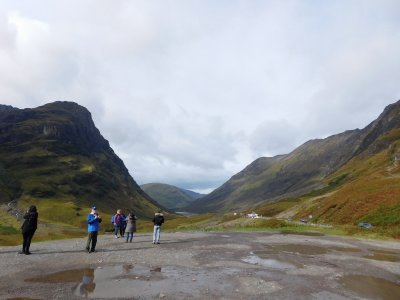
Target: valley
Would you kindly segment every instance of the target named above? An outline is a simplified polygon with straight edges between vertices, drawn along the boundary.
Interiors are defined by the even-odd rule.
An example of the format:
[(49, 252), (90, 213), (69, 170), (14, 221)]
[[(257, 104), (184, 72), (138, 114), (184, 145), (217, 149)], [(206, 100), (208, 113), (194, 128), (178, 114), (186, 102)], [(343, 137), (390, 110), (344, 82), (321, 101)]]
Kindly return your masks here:
[[(127, 211), (133, 210), (142, 221), (138, 228), (141, 233), (151, 231), (151, 218), (155, 211), (162, 208), (168, 220), (167, 230), (174, 231), (187, 230), (268, 230), (273, 229), (302, 230), (304, 226), (298, 221), (305, 219), (311, 223), (332, 226), (331, 234), (370, 236), (376, 238), (400, 238), (400, 137), (400, 101), (388, 106), (378, 118), (363, 129), (355, 129), (325, 138), (308, 141), (288, 154), (271, 157), (260, 157), (207, 196), (169, 185), (157, 183), (138, 185), (95, 126), (89, 111), (73, 102), (55, 102), (33, 109), (18, 109), (1, 105), (0, 126), (0, 245), (17, 245), (20, 241), (19, 229), (22, 218), (15, 218), (16, 211), (22, 212), (33, 203), (39, 208), (39, 229), (36, 236), (37, 241), (85, 236), (88, 208), (96, 204), (105, 220), (109, 220), (117, 207)], [(242, 217), (249, 212), (256, 212), (265, 218), (250, 221)], [(366, 231), (358, 227), (358, 223), (371, 223), (373, 228)], [(102, 229), (103, 233), (112, 231), (112, 224), (106, 221)], [(180, 216), (173, 211), (188, 211), (189, 216)]]

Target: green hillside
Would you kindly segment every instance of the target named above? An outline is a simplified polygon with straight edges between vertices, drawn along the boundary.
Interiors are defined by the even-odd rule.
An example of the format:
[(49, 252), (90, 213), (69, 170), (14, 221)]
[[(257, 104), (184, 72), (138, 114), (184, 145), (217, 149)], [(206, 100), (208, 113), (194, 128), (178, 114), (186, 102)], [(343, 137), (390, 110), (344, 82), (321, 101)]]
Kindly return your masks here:
[(312, 140), (297, 148), (292, 153), (271, 158), (259, 158), (215, 191), (203, 198), (202, 203), (195, 202), (188, 208), (195, 212), (214, 211), (224, 212), (240, 210), (245, 211), (253, 210), (265, 216), (298, 219), (312, 216), (312, 222), (334, 224), (356, 224), (363, 221), (370, 222), (375, 225), (399, 228), (400, 190), (399, 162), (400, 158), (400, 101), (387, 107), (378, 118), (364, 129), (349, 131), (320, 140)]
[(183, 208), (187, 206), (195, 200), (200, 198), (204, 195), (188, 190), (182, 189), (171, 185), (159, 183), (150, 183), (148, 184), (141, 185), (141, 188), (153, 199), (158, 203), (163, 206), (172, 210), (175, 210)]
[(204, 212), (242, 210), (266, 201), (271, 201), (289, 197), (296, 197), (323, 186), (322, 179), (351, 158), (360, 142), (360, 130), (354, 130), (322, 139), (309, 141), (287, 155), (282, 155), (270, 158), (259, 158), (220, 187), (205, 197), (189, 206), (189, 210), (196, 212)]
[(7, 106), (0, 106), (0, 205), (15, 200), (19, 210), (24, 211), (28, 206), (33, 204), (38, 206), (41, 223), (84, 228), (86, 214), (91, 206), (96, 205), (101, 213), (108, 216), (118, 208), (135, 211), (138, 216), (150, 218), (159, 205), (150, 198), (136, 183), (127, 170), (123, 163), (114, 152), (95, 126), (90, 115), (89, 111), (75, 103), (69, 102), (56, 102), (32, 109), (19, 109)]
[(340, 177), (345, 177), (342, 183), (338, 187), (334, 189), (334, 193), (330, 193), (316, 201), (310, 201), (307, 207), (298, 211), (295, 216), (298, 217), (312, 214), (315, 222), (345, 224), (356, 224), (363, 221), (382, 226), (390, 226), (395, 225), (400, 227), (400, 168), (399, 164), (400, 156), (400, 129), (395, 129), (380, 137), (374, 144), (379, 149), (379, 143), (390, 143), (390, 146), (386, 149), (373, 154), (365, 152), (350, 161), (339, 170), (330, 176), (325, 180), (328, 182)]

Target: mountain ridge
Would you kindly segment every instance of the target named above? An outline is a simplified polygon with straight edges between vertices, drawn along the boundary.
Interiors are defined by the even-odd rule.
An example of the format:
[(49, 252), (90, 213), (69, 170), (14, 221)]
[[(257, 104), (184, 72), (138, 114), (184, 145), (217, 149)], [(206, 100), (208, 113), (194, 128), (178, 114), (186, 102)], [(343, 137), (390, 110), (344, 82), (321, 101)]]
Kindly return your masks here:
[[(96, 127), (88, 110), (74, 102), (62, 101), (57, 101), (34, 108), (19, 109), (9, 106), (0, 105), (0, 201), (4, 203), (18, 198), (19, 206), (24, 206), (30, 203), (37, 203), (42, 212), (41, 216), (45, 216), (49, 205), (53, 208), (60, 204), (70, 203), (78, 216), (81, 209), (95, 205), (104, 211), (111, 213), (117, 208), (132, 209), (139, 215), (149, 217), (160, 207), (155, 201), (142, 190), (129, 173), (123, 162), (115, 153), (107, 141)], [(49, 212), (49, 221), (53, 221)]]
[(221, 186), (206, 196), (196, 201), (186, 208), (188, 211), (200, 213), (209, 212), (223, 212), (239, 210), (258, 205), (264, 202), (268, 202), (291, 197), (297, 197), (317, 189), (323, 188), (326, 184), (323, 179), (338, 170), (353, 158), (362, 154), (366, 151), (370, 155), (388, 147), (389, 143), (375, 143), (381, 136), (395, 128), (400, 128), (400, 100), (385, 108), (378, 118), (362, 129), (350, 130), (321, 139), (315, 139), (306, 142), (286, 155), (280, 155), (270, 158), (261, 157), (233, 176)]
[(200, 198), (205, 195), (171, 185), (162, 183), (149, 183), (141, 185), (142, 189), (159, 204), (172, 210), (177, 210), (187, 206), (189, 204), (195, 200)]

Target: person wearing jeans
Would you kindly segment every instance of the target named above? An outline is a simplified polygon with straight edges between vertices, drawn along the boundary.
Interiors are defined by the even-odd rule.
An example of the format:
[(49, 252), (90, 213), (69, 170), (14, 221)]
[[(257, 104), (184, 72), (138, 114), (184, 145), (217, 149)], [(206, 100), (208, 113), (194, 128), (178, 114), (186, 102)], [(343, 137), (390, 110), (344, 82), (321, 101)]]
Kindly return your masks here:
[(153, 244), (160, 244), (160, 236), (161, 226), (164, 222), (164, 217), (161, 211), (159, 211), (154, 215), (153, 220), (154, 225), (153, 236)]
[(126, 232), (125, 230), (126, 236), (126, 242), (128, 242), (128, 241), (132, 243), (134, 233), (136, 232), (136, 221), (137, 219), (134, 213), (132, 212), (131, 212), (126, 219)]
[(91, 208), (91, 213), (89, 214), (87, 218), (88, 228), (88, 238), (86, 246), (86, 250), (88, 253), (95, 252), (95, 248), (97, 243), (97, 239), (99, 228), (99, 223), (101, 223), (102, 219), (98, 214), (96, 210), (97, 210), (95, 206)]
[(118, 233), (120, 233), (120, 236), (123, 237), (123, 227), (122, 229), (123, 223), (123, 219), (122, 210), (120, 209), (118, 209), (116, 214), (114, 215), (113, 219), (114, 225), (115, 237), (118, 238)]

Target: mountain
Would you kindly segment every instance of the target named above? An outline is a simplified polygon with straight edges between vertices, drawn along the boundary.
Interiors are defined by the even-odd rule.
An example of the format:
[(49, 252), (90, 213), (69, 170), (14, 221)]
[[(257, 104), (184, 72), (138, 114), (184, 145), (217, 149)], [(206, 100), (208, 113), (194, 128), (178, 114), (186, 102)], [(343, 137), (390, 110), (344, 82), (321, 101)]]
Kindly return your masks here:
[(314, 222), (344, 224), (356, 224), (360, 222), (367, 222), (390, 229), (393, 237), (400, 238), (400, 117), (400, 103), (398, 102), (387, 107), (378, 119), (365, 128), (365, 133), (357, 151), (353, 157), (336, 171), (328, 176), (324, 180), (325, 187), (321, 190), (315, 191), (315, 195), (308, 195), (297, 205), (293, 206), (289, 211), (296, 218), (312, 215)]
[[(240, 210), (284, 199), (292, 199), (314, 191), (337, 187), (349, 182), (352, 177), (347, 169), (355, 163), (360, 166), (371, 160), (378, 162), (381, 169), (391, 168), (394, 173), (397, 167), (388, 165), (398, 161), (397, 152), (400, 134), (400, 101), (388, 106), (376, 120), (362, 130), (358, 129), (348, 131), (322, 139), (311, 140), (302, 145), (289, 154), (269, 158), (263, 157), (256, 160), (213, 192), (193, 203), (186, 210), (194, 212), (222, 212)], [(386, 185), (381, 185), (378, 190), (383, 191)], [(379, 154), (384, 157), (384, 161), (378, 159)], [(366, 181), (368, 176), (363, 176)]]
[(159, 204), (172, 210), (180, 209), (187, 206), (195, 200), (206, 195), (201, 194), (174, 186), (166, 184), (158, 183), (149, 183), (140, 186), (152, 199), (156, 200)]
[(85, 215), (89, 207), (96, 205), (100, 211), (111, 214), (118, 208), (134, 210), (137, 215), (149, 217), (158, 209), (159, 205), (140, 188), (131, 176), (122, 161), (114, 152), (107, 141), (95, 126), (90, 113), (87, 109), (73, 102), (63, 102), (59, 101), (31, 109), (20, 109), (9, 106), (0, 105), (0, 203), (5, 203), (17, 199), (18, 206), (24, 209), (31, 204), (36, 204), (40, 212), (41, 220), (70, 224), (73, 217)]

